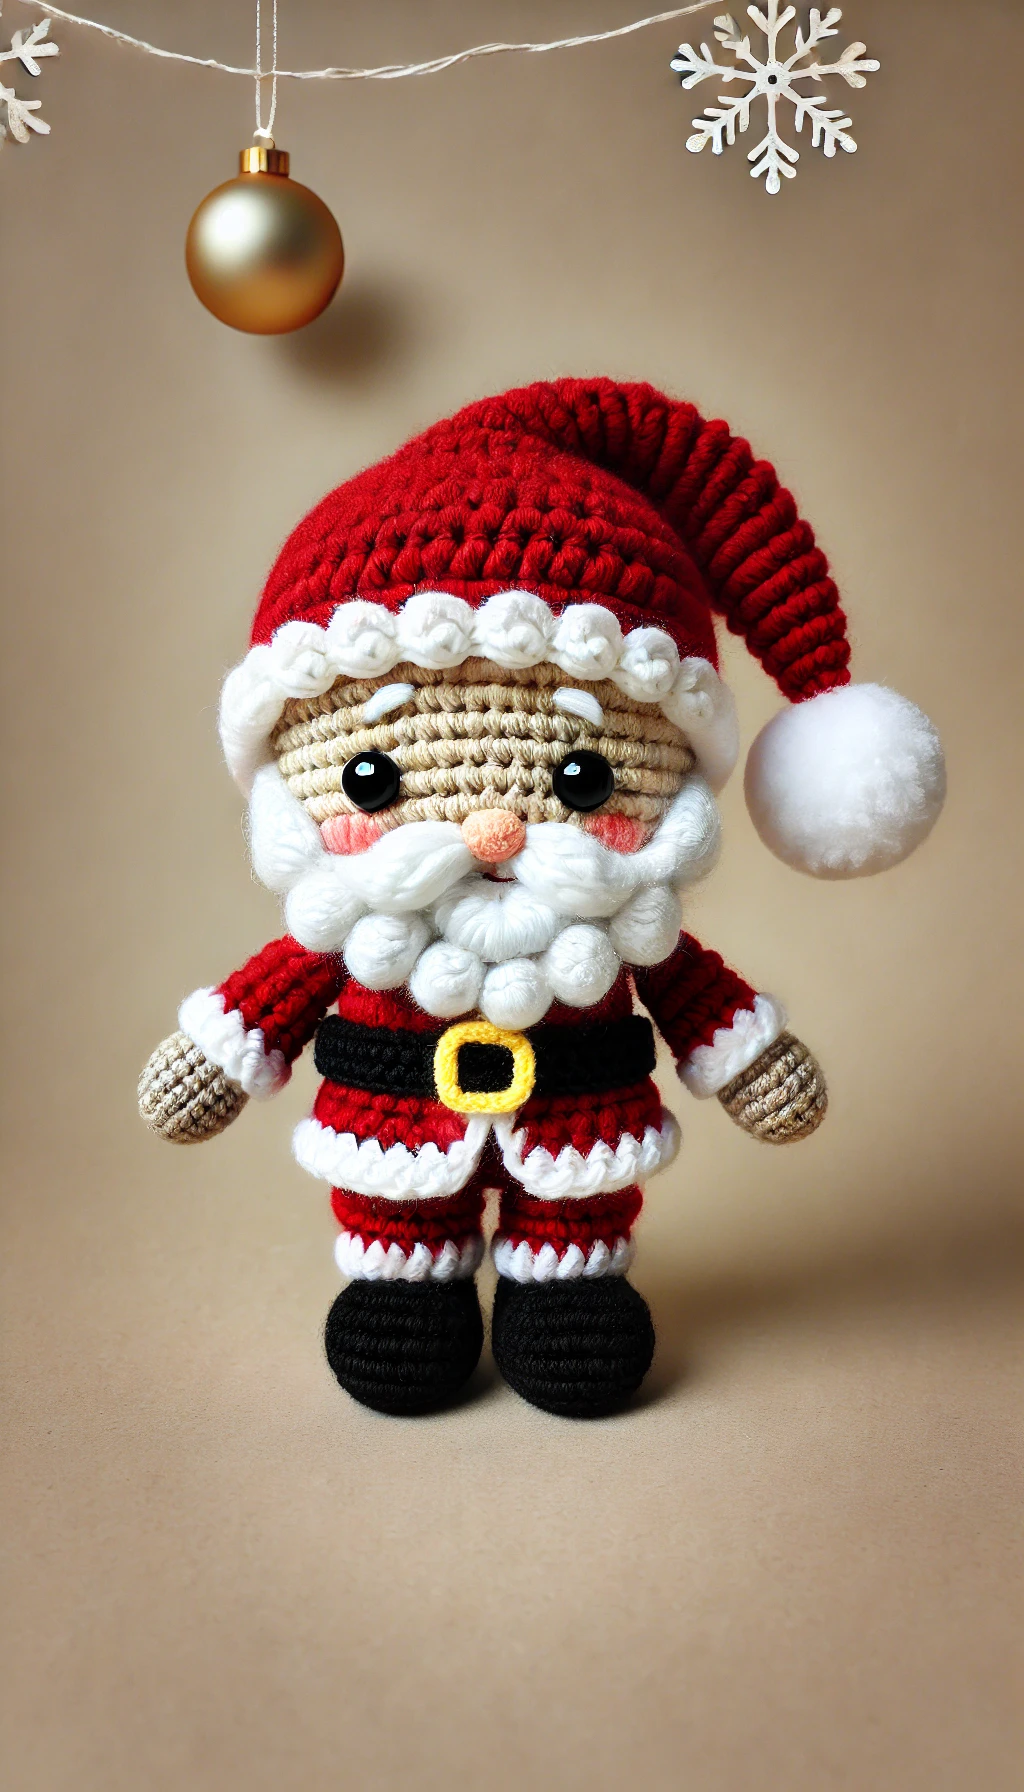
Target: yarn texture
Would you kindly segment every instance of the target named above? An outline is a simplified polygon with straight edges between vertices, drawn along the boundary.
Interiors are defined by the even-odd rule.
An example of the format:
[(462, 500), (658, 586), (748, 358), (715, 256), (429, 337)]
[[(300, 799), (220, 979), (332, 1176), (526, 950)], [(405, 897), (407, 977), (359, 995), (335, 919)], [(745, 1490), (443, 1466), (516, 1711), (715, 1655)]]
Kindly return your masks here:
[(457, 1395), (474, 1370), (483, 1345), (483, 1325), (474, 1282), (463, 1280), (446, 1283), (386, 1283), (352, 1282), (333, 1304), (325, 1328), (325, 1349), (329, 1366), (343, 1388), (362, 1404), (396, 1415), (414, 1416), (447, 1404)]
[(522, 1287), (502, 1278), (498, 1285), (492, 1327), (492, 1344), (497, 1365), (508, 1384), (530, 1403), (558, 1416), (591, 1419), (602, 1417), (624, 1405), (640, 1386), (653, 1358), (655, 1335), (646, 1301), (622, 1278), (587, 1283), (577, 1281), (540, 1287)]
[(381, 1412), (412, 1417), (458, 1400), (476, 1366), (484, 1337), (475, 1277), (487, 1247), (485, 1215), (495, 1211), (493, 1353), (507, 1384), (535, 1406), (566, 1417), (597, 1418), (630, 1400), (655, 1349), (649, 1310), (628, 1279), (647, 1180), (674, 1160), (681, 1134), (652, 1077), (659, 1034), (689, 1095), (718, 1101), (748, 1137), (777, 1145), (807, 1139), (827, 1113), (825, 1077), (781, 1006), (688, 932), (691, 892), (715, 865), (722, 833), (716, 796), (739, 756), (737, 707), (718, 670), (715, 618), (745, 642), (789, 706), (758, 735), (746, 764), (747, 803), (761, 838), (785, 862), (821, 877), (858, 876), (899, 862), (934, 826), (946, 785), (939, 737), (918, 708), (884, 687), (851, 685), (846, 620), (823, 552), (773, 468), (725, 425), (645, 385), (600, 379), (543, 381), (469, 405), (327, 495), (285, 541), (256, 609), (248, 651), (223, 682), (219, 728), (227, 764), (246, 795), (253, 871), (282, 902), (283, 932), (222, 981), (195, 989), (141, 1075), (139, 1108), (151, 1129), (176, 1143), (208, 1139), (283, 1086), (310, 1044), (322, 1082), (292, 1141), (297, 1162), (330, 1189), (342, 1290), (324, 1331), (329, 1369), (353, 1398)]
[(726, 1112), (746, 1131), (767, 1142), (783, 1143), (812, 1134), (824, 1119), (827, 1108), (827, 1090), (821, 1069), (805, 1046), (786, 1031), (746, 1069), (717, 1095)]
[(339, 680), (319, 698), (287, 701), (272, 739), (278, 766), (288, 786), (316, 822), (352, 809), (340, 786), (343, 766), (359, 753), (376, 750), (387, 753), (402, 770), (402, 798), (380, 818), (388, 829), (412, 820), (464, 821), (477, 810), (500, 806), (510, 821), (518, 814), (526, 821), (569, 820), (571, 813), (551, 791), (551, 771), (573, 746), (583, 743), (606, 758), (616, 773), (616, 792), (607, 810), (654, 822), (696, 760), (680, 729), (651, 704), (640, 708), (608, 681), (600, 681), (578, 696), (589, 697), (602, 713), (599, 725), (560, 704), (569, 680), (556, 668), (544, 666), (527, 672), (506, 670), (487, 660), (471, 659), (446, 674), (407, 664), (411, 693), (399, 712), (367, 722), (378, 688), (373, 682)]
[(152, 1130), (172, 1143), (195, 1143), (217, 1135), (236, 1118), (249, 1099), (242, 1089), (227, 1078), (220, 1067), (208, 1061), (199, 1047), (184, 1031), (176, 1031), (154, 1050), (141, 1073), (138, 1091), (140, 1113)]

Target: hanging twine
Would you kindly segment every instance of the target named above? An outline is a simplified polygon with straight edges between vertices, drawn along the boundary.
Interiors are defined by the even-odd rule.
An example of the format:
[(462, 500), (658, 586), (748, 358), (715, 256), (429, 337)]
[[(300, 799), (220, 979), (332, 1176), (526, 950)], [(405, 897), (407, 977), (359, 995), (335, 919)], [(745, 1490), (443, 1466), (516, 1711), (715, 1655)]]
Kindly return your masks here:
[[(277, 79), (314, 80), (387, 80), (438, 73), (475, 59), (508, 54), (537, 54), (578, 48), (622, 38), (654, 26), (704, 11), (721, 0), (700, 0), (651, 15), (610, 30), (573, 36), (548, 42), (486, 43), (417, 63), (391, 64), (363, 68), (336, 66), (313, 69), (282, 69), (277, 67), (276, 0), (274, 4), (272, 94), (269, 124), (264, 128), (260, 122), (260, 104), (257, 98), (257, 133), (265, 138), (273, 124)], [(227, 74), (255, 79), (258, 93), (263, 76), (258, 40), (256, 67), (245, 67), (162, 48), (96, 20), (69, 12), (45, 0), (22, 0), (62, 22), (90, 29), (116, 42), (160, 58), (211, 69)], [(259, 27), (259, 4), (257, 0), (257, 31)]]
[(272, 85), (269, 118), (265, 128), (262, 123), (262, 81), (261, 22), (262, 0), (256, 0), (255, 46), (256, 51), (255, 100), (256, 122), (254, 136), (273, 142), (273, 127), (276, 114), (278, 71), (278, 11), (277, 0), (272, 0)]

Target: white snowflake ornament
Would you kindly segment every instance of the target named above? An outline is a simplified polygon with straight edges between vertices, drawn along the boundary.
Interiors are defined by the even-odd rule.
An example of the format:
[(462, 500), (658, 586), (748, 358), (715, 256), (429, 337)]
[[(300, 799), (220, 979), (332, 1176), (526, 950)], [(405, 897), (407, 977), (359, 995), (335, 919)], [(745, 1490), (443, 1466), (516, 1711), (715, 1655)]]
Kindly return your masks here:
[[(9, 135), (22, 145), (30, 140), (30, 132), (48, 134), (51, 126), (36, 115), (41, 109), (41, 100), (21, 100), (13, 88), (9, 88), (0, 81), (0, 142)], [(29, 75), (36, 77), (41, 73), (40, 60), (59, 54), (58, 45), (47, 41), (51, 19), (47, 17), (29, 29), (15, 31), (9, 49), (0, 49), (0, 65), (10, 61), (18, 61)]]
[(686, 148), (697, 154), (710, 143), (716, 156), (748, 130), (752, 101), (763, 96), (767, 104), (768, 132), (748, 155), (752, 178), (765, 177), (766, 192), (778, 194), (783, 176), (792, 180), (800, 153), (782, 138), (778, 126), (779, 101), (786, 100), (794, 107), (794, 129), (801, 133), (805, 120), (810, 122), (812, 147), (822, 146), (826, 157), (834, 157), (837, 146), (852, 154), (857, 146), (848, 129), (853, 121), (838, 108), (827, 108), (822, 97), (802, 92), (795, 83), (837, 75), (853, 88), (864, 87), (866, 73), (879, 70), (879, 61), (863, 57), (866, 45), (854, 42), (832, 63), (807, 60), (822, 40), (836, 36), (842, 9), (833, 6), (823, 15), (818, 8), (811, 8), (807, 33), (796, 27), (793, 51), (787, 58), (779, 48), (779, 36), (797, 16), (796, 6), (786, 4), (780, 13), (780, 0), (765, 0), (765, 11), (751, 3), (746, 12), (767, 39), (763, 61), (752, 53), (749, 40), (729, 13), (714, 20), (716, 40), (734, 56), (736, 65), (719, 66), (708, 46), (681, 45), (671, 65), (687, 91), (710, 77), (749, 83), (746, 91), (734, 98), (719, 94), (719, 106), (707, 106), (703, 115), (693, 120), (694, 134), (688, 138)]

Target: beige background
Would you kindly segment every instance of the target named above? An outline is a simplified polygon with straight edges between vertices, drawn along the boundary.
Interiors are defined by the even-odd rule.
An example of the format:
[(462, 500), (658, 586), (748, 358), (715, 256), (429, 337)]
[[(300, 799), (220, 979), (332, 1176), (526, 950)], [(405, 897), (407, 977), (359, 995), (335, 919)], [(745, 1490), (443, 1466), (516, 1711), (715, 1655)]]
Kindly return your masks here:
[[(732, 1792), (1003, 1792), (1021, 1786), (1020, 1109), (1020, 87), (1024, 15), (1015, 0), (850, 0), (848, 22), (884, 67), (851, 102), (861, 153), (830, 165), (806, 151), (797, 181), (773, 202), (747, 176), (739, 149), (718, 161), (684, 152), (693, 103), (667, 73), (678, 27), (566, 56), (496, 61), (416, 83), (283, 90), (277, 138), (340, 217), (351, 265), (341, 302), (295, 340), (247, 340), (213, 323), (186, 287), (181, 246), (190, 210), (230, 169), (251, 125), (246, 84), (145, 59), (65, 26), (36, 90), (54, 134), (0, 156), (6, 859), (4, 970), (6, 1498), (6, 1778), (12, 1792), (550, 1786)], [(937, 718), (948, 745), (952, 789), (944, 822), (918, 858), (886, 878), (836, 887), (802, 880), (767, 857), (731, 790), (724, 864), (700, 902), (694, 926), (788, 1005), (827, 1067), (834, 1096), (827, 1128), (805, 1147), (773, 1154), (676, 1090), (687, 1148), (651, 1193), (636, 1279), (653, 1301), (662, 1341), (647, 1400), (633, 1415), (581, 1430), (524, 1407), (482, 1370), (475, 1398), (453, 1414), (402, 1424), (359, 1411), (330, 1382), (318, 1334), (336, 1287), (325, 1193), (290, 1164), (288, 1130), (310, 1099), (311, 1072), (201, 1153), (161, 1148), (134, 1117), (134, 1078), (188, 988), (217, 979), (276, 930), (275, 905), (247, 874), (238, 799), (217, 757), (215, 700), (278, 542), (322, 491), (471, 396), (563, 370), (646, 377), (725, 416), (778, 463), (831, 555), (851, 613), (858, 676), (891, 680)], [(494, 36), (542, 36), (622, 22), (623, 0), (384, 0), (370, 8), (283, 0), (282, 55), (294, 65), (407, 58)], [(180, 48), (247, 60), (249, 4), (108, 0), (94, 12)], [(729, 646), (747, 740), (778, 703), (766, 678)], [(36, 15), (10, 0), (5, 32)]]

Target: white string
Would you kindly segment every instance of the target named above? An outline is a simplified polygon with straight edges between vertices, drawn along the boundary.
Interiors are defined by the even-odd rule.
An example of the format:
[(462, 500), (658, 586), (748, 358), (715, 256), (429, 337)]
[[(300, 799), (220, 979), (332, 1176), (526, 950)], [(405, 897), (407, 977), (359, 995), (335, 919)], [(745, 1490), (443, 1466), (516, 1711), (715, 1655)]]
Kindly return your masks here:
[[(647, 28), (706, 10), (722, 0), (694, 0), (689, 4), (648, 16), (611, 30), (575, 36), (549, 42), (487, 43), (418, 63), (381, 65), (377, 67), (358, 68), (337, 66), (315, 69), (274, 69), (273, 74), (283, 79), (310, 80), (388, 80), (440, 72), (477, 58), (520, 53), (540, 53), (576, 48), (624, 37)], [(93, 19), (71, 13), (45, 0), (22, 0), (57, 19), (93, 30), (114, 41), (161, 58), (207, 68), (228, 74), (261, 79), (261, 69), (227, 64), (217, 60), (164, 49)]]
[(262, 81), (261, 36), (261, 20), (262, 0), (256, 0), (256, 63), (255, 96), (256, 125), (254, 135), (272, 141), (277, 102), (278, 58), (278, 31), (277, 0), (272, 0), (272, 82), (270, 112), (267, 126), (263, 128), (261, 114)]

